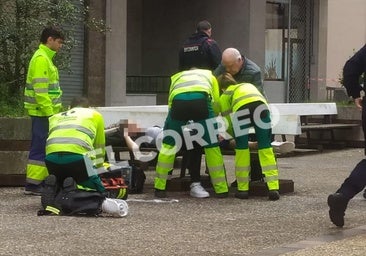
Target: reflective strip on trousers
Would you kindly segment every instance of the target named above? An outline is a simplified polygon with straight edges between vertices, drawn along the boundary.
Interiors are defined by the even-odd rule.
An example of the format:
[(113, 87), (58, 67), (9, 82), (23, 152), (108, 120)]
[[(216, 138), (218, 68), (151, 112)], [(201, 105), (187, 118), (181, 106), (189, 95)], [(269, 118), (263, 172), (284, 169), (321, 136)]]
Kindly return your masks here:
[(217, 194), (228, 192), (228, 187), (226, 178), (226, 174), (223, 162), (223, 158), (219, 147), (213, 147), (209, 148), (204, 148), (205, 153), (206, 157), (207, 166), (214, 189)]
[(26, 169), (26, 182), (31, 184), (38, 185), (48, 176), (48, 171), (46, 167), (44, 162), (40, 161), (33, 160), (29, 160)]
[(262, 171), (265, 177), (266, 182), (269, 190), (279, 190), (279, 186), (278, 175), (279, 177), (278, 171), (277, 164), (274, 153), (272, 148), (266, 148), (264, 149), (258, 149), (258, 154)]
[(162, 148), (159, 153), (156, 168), (156, 174), (154, 182), (154, 187), (157, 189), (161, 190), (165, 190), (166, 186), (166, 182), (168, 177), (168, 172), (172, 170), (174, 166), (175, 154), (165, 154), (161, 152), (166, 152), (171, 150), (175, 147), (164, 143), (163, 142), (162, 147)]
[(249, 174), (251, 169), (250, 160), (250, 150), (248, 149), (235, 149), (235, 174), (237, 181), (237, 187), (239, 191), (248, 191), (249, 189)]

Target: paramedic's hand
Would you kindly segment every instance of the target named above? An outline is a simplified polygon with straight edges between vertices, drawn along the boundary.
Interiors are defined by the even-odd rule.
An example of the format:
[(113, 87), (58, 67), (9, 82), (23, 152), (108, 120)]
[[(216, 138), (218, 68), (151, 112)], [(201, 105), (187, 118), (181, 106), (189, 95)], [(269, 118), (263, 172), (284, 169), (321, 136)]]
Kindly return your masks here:
[(362, 98), (360, 97), (355, 99), (354, 98), (354, 102), (357, 108), (361, 111), (362, 109)]

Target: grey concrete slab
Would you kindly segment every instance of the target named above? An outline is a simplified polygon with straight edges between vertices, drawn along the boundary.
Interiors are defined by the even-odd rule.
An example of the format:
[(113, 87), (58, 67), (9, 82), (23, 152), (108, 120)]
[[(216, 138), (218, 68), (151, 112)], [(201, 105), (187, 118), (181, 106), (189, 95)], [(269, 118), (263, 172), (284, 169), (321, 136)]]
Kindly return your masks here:
[[(213, 197), (202, 199), (191, 198), (188, 192), (168, 192), (169, 198), (177, 201), (154, 203), (152, 185), (154, 172), (147, 172), (147, 185), (144, 194), (129, 196), (130, 214), (125, 218), (99, 217), (95, 218), (56, 216), (37, 216), (36, 212), (40, 207), (40, 197), (24, 196), (22, 187), (0, 187), (0, 255), (221, 255), (366, 255), (366, 247), (361, 246), (364, 237), (366, 218), (366, 200), (359, 194), (350, 203), (346, 213), (345, 226), (341, 229), (336, 227), (329, 221), (326, 200), (329, 193), (333, 193), (348, 175), (352, 168), (364, 157), (362, 148), (295, 155), (277, 159), (281, 178), (294, 180), (294, 192), (282, 195), (279, 201), (268, 201), (266, 197), (252, 197), (248, 200), (240, 200), (233, 197), (233, 192), (227, 199), (217, 199)], [(228, 182), (233, 182), (233, 156), (226, 156), (225, 161), (228, 172)], [(180, 175), (178, 169), (174, 175)]]

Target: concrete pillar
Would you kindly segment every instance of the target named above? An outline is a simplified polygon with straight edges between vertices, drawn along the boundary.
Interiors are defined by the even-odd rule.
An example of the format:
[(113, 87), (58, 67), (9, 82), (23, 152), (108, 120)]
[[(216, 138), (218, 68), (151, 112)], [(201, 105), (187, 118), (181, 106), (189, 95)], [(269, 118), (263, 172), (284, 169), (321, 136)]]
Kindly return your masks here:
[[(84, 92), (89, 99), (91, 104), (97, 106), (104, 106), (105, 102), (105, 34), (91, 29), (87, 29), (85, 39), (85, 75), (86, 73), (85, 81), (85, 85)], [(98, 19), (105, 20), (105, 1), (90, 1), (89, 4), (90, 16)]]
[(257, 66), (264, 67), (265, 63), (265, 42), (264, 37), (265, 39), (266, 17), (266, 0), (250, 0), (249, 23), (249, 32), (247, 36), (249, 41), (248, 48), (248, 53), (250, 53), (249, 58), (256, 62)]
[(105, 94), (105, 106), (117, 106), (126, 105), (126, 69), (127, 25), (127, 0), (106, 0), (106, 21), (107, 25), (111, 30), (106, 35), (106, 67), (105, 86), (106, 89)]

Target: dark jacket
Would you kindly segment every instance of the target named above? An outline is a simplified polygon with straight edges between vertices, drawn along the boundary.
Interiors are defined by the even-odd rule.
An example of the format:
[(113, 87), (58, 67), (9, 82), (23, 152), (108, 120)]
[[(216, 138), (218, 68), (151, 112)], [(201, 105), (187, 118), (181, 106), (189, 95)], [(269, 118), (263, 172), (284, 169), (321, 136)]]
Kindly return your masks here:
[[(345, 64), (343, 70), (343, 84), (347, 91), (348, 95), (353, 97), (354, 99), (360, 97), (360, 91), (365, 89), (360, 85), (360, 77), (362, 73), (366, 72), (366, 45), (365, 45), (348, 60)], [(364, 74), (364, 80), (363, 82), (365, 86), (365, 84), (366, 79)]]
[(197, 33), (193, 34), (185, 41), (180, 49), (179, 54), (179, 71), (189, 70), (190, 68), (194, 67), (202, 69), (207, 69), (212, 71), (220, 64), (221, 60), (221, 51), (216, 41), (209, 37), (206, 33), (202, 32)]
[[(242, 57), (244, 60), (244, 64), (237, 74), (236, 74), (232, 77), (239, 83), (250, 83), (254, 85), (262, 94), (262, 95), (266, 97), (263, 86), (263, 82), (262, 75), (261, 71), (258, 65), (249, 59), (243, 56)], [(213, 73), (217, 77), (225, 72), (226, 72), (225, 68), (221, 63)]]

